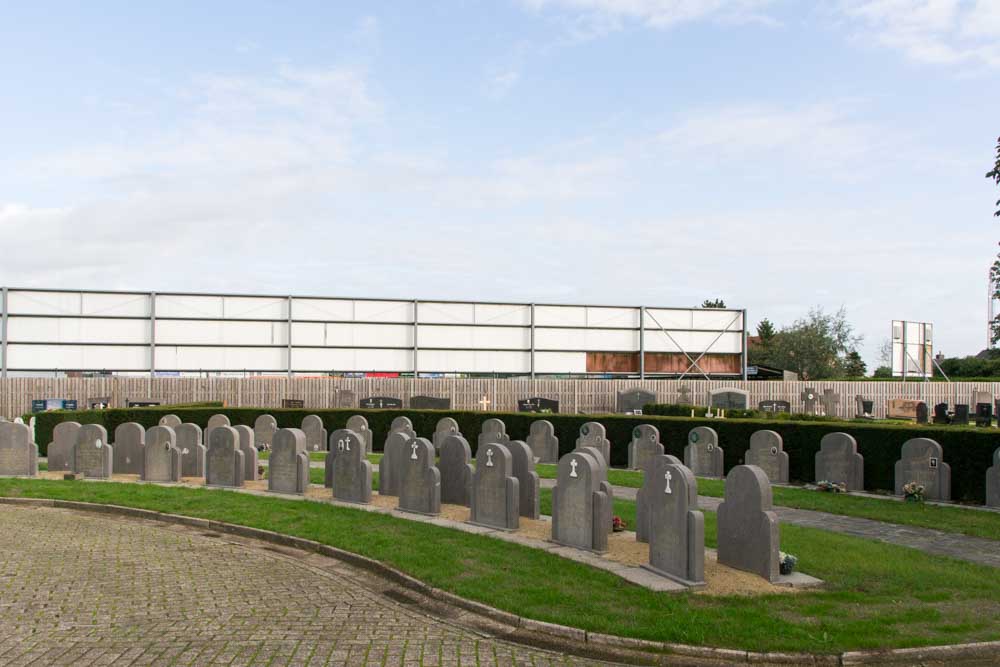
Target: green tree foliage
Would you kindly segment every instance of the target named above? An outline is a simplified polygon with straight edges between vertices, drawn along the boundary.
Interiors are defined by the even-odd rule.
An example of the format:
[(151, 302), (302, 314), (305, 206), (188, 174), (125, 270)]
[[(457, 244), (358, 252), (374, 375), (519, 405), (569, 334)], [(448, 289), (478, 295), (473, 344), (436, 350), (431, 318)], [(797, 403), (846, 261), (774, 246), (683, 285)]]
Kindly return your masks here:
[(779, 368), (796, 372), (803, 380), (815, 380), (845, 376), (850, 353), (855, 352), (862, 338), (853, 334), (853, 328), (846, 319), (846, 310), (842, 308), (830, 315), (818, 307), (811, 310), (806, 318), (799, 319), (790, 326), (782, 328), (770, 341), (768, 358), (770, 364)]
[(1000, 350), (993, 349), (985, 351), (973, 356), (945, 358), (939, 364), (944, 372), (949, 378), (1000, 377)]
[[(990, 275), (994, 299), (1000, 299), (1000, 254), (991, 267)], [(1000, 186), (1000, 138), (998, 138), (996, 150), (996, 157), (993, 169), (986, 174), (986, 178), (993, 180), (996, 185)], [(991, 338), (991, 342), (995, 345), (1000, 339), (1000, 315), (997, 315), (990, 324), (992, 333)], [(996, 217), (1000, 217), (1000, 199), (996, 203), (997, 209), (994, 214)]]
[(874, 372), (873, 375), (874, 378), (887, 378), (892, 377), (891, 367), (882, 365), (878, 367)]
[(726, 307), (724, 300), (720, 299), (712, 299), (714, 300), (705, 299), (701, 305), (702, 308), (706, 308), (725, 309)]
[(857, 351), (853, 350), (847, 353), (843, 363), (843, 371), (845, 376), (849, 378), (857, 378), (864, 377), (867, 372), (867, 366)]
[(774, 338), (777, 334), (777, 330), (769, 319), (765, 318), (757, 325), (756, 331), (757, 335), (755, 340), (751, 340), (748, 350), (748, 364), (754, 366), (762, 365), (767, 366), (772, 365), (770, 360), (771, 344)]

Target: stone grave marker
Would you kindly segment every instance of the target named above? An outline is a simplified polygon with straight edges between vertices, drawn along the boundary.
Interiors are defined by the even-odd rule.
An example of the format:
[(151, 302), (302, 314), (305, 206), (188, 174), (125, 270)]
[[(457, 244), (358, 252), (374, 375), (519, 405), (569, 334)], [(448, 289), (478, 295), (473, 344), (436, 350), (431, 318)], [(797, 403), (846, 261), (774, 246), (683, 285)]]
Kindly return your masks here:
[(758, 402), (758, 410), (770, 413), (790, 413), (791, 409), (791, 405), (788, 401), (780, 400), (766, 400)]
[(600, 464), (590, 451), (573, 451), (561, 458), (558, 465), (557, 482), (552, 492), (552, 540), (557, 543), (600, 553), (608, 551), (608, 529), (604, 523), (611, 523), (612, 499), (602, 487)]
[(207, 452), (207, 448), (203, 443), (201, 427), (193, 423), (183, 423), (175, 429), (176, 445), (181, 455), (181, 471), (182, 477), (205, 477), (205, 463)]
[(820, 451), (815, 454), (815, 480), (845, 484), (848, 491), (864, 491), (864, 458), (857, 450), (856, 440), (851, 435), (842, 432), (828, 433), (820, 441)]
[[(649, 541), (650, 523), (650, 517), (647, 503), (641, 502), (643, 498), (661, 492), (659, 479), (652, 475), (648, 469), (643, 469), (643, 485), (637, 492), (635, 512), (635, 524), (636, 542), (645, 543)], [(683, 465), (677, 457), (667, 454), (663, 454), (667, 463)]]
[(772, 510), (772, 495), (771, 486), (764, 471), (753, 465), (738, 465), (731, 470), (726, 478), (723, 503), (717, 509), (717, 524), (718, 562), (733, 568), (757, 574), (771, 582), (777, 581), (779, 574), (779, 525), (777, 516)]
[(364, 440), (359, 434), (348, 429), (340, 429), (331, 434), (328, 461), (332, 456), (332, 469), (331, 473), (334, 498), (343, 501), (364, 504), (371, 503), (373, 466), (367, 458)]
[(715, 389), (709, 391), (709, 407), (719, 409), (739, 409), (746, 410), (749, 406), (749, 392), (739, 389), (728, 387)]
[(436, 425), (432, 440), (436, 450), (440, 450), (443, 443), (444, 439), (451, 435), (461, 435), (457, 421), (450, 417), (446, 417), (439, 420)]
[(391, 421), (390, 430), (391, 433), (399, 432), (403, 433), (410, 438), (415, 438), (416, 434), (411, 420), (405, 416), (398, 416)]
[(803, 412), (807, 414), (817, 414), (818, 394), (814, 387), (807, 387), (800, 393), (800, 398), (803, 402)]
[(408, 436), (405, 432), (398, 431), (390, 433), (385, 443), (382, 458), (379, 465), (379, 494), (387, 496), (398, 496), (400, 492), (401, 476), (401, 471), (409, 454), (408, 444), (415, 439)]
[(887, 418), (892, 419), (901, 419), (916, 420), (917, 414), (916, 414), (919, 401), (908, 399), (894, 398), (887, 401)]
[(73, 450), (73, 459), (72, 472), (83, 474), (85, 478), (106, 479), (112, 477), (113, 463), (113, 447), (108, 444), (108, 438), (106, 430), (102, 425), (94, 424), (85, 424), (79, 428)]
[(895, 495), (904, 496), (903, 486), (910, 482), (916, 482), (924, 486), (924, 497), (929, 500), (951, 500), (951, 484), (950, 465), (943, 461), (943, 450), (939, 443), (929, 438), (913, 438), (902, 444), (901, 459), (895, 463)]
[(606, 436), (606, 431), (604, 425), (598, 422), (586, 422), (580, 427), (579, 436), (576, 441), (576, 449), (581, 449), (587, 447), (592, 447), (599, 451), (603, 459), (602, 463), (605, 468), (610, 467), (611, 457), (611, 452), (610, 443)]
[(519, 525), (519, 497), (518, 480), (512, 474), (512, 457), (506, 445), (490, 443), (478, 450), (475, 471), (473, 476), (469, 523), (505, 530), (516, 530)]
[(121, 423), (115, 430), (113, 446), (114, 453), (113, 462), (113, 473), (118, 474), (130, 474), (141, 475), (144, 468), (143, 457), (146, 431), (141, 424), (133, 422)]
[(309, 458), (305, 433), (300, 429), (282, 428), (275, 433), (272, 440), (272, 451), (269, 458), (268, 477), (268, 492), (303, 495), (308, 487), (309, 481)]
[(827, 416), (839, 416), (838, 408), (840, 403), (840, 395), (836, 393), (834, 389), (828, 388), (824, 390), (820, 401), (823, 406), (823, 413)]
[(449, 410), (451, 407), (451, 398), (444, 398), (428, 396), (412, 396), (409, 401), (409, 406), (411, 409), (424, 410)]
[(440, 472), (434, 464), (435, 451), (432, 443), (425, 438), (413, 438), (406, 442), (402, 464), (399, 468), (399, 510), (428, 515), (436, 515), (440, 513), (440, 493), (441, 489)]
[(401, 399), (393, 397), (378, 396), (361, 399), (359, 407), (363, 409), (402, 409), (403, 403)]
[(697, 482), (693, 473), (673, 457), (656, 456), (646, 469), (651, 482), (640, 490), (637, 503), (643, 503), (648, 526), (649, 564), (642, 567), (688, 586), (704, 586), (704, 515), (698, 508)]
[(948, 403), (939, 403), (934, 406), (934, 411), (932, 420), (934, 424), (950, 424), (950, 418), (948, 414)]
[(33, 477), (38, 475), (38, 448), (32, 439), (30, 427), (22, 423), (2, 422), (0, 426), (0, 477)]
[(347, 421), (345, 428), (354, 432), (360, 436), (365, 446), (365, 453), (370, 455), (373, 451), (373, 434), (365, 417), (360, 415), (353, 415)]
[(687, 405), (692, 405), (691, 389), (686, 385), (681, 385), (678, 389), (678, 399), (680, 404)]
[(304, 399), (284, 398), (281, 401), (281, 408), (286, 409), (301, 409), (305, 408), (305, 403)]
[(505, 444), (510, 442), (510, 438), (506, 431), (505, 423), (501, 420), (496, 418), (489, 418), (482, 422), (481, 429), (477, 442), (478, 445), (477, 450), (485, 445), (490, 443)]
[(645, 470), (648, 463), (657, 457), (664, 454), (664, 447), (660, 440), (659, 430), (654, 426), (647, 424), (643, 424), (633, 428), (632, 439), (628, 448), (628, 468), (634, 470)]
[(656, 394), (647, 390), (638, 388), (634, 388), (617, 393), (616, 408), (616, 412), (633, 414), (637, 410), (642, 411), (645, 405), (658, 402)]
[(150, 482), (175, 483), (181, 481), (182, 471), (182, 455), (176, 444), (176, 434), (173, 428), (169, 426), (158, 425), (150, 428), (145, 435), (145, 444), (143, 454), (143, 468), (141, 479)]
[(992, 405), (994, 401), (994, 398), (991, 392), (976, 390), (972, 392), (972, 393), (969, 405), (976, 406), (981, 403)]
[(228, 416), (223, 414), (216, 414), (209, 418), (203, 434), (203, 440), (207, 451), (208, 443), (210, 442), (211, 432), (213, 429), (219, 426), (231, 426), (230, 420)]
[(771, 483), (782, 483), (787, 484), (789, 480), (789, 463), (788, 454), (783, 451), (783, 444), (781, 436), (777, 432), (770, 430), (758, 430), (751, 435), (749, 447), (745, 454), (744, 460), (747, 465), (757, 466), (763, 470)]
[(235, 487), (243, 487), (245, 469), (244, 452), (240, 443), (241, 438), (236, 428), (229, 426), (218, 426), (212, 429), (206, 459), (206, 486)]
[(519, 399), (517, 403), (518, 412), (547, 413), (558, 413), (560, 404), (558, 400), (551, 399), (540, 397), (531, 397), (533, 398)]
[(857, 418), (873, 418), (874, 414), (874, 401), (864, 399), (863, 395), (855, 395), (855, 403), (856, 407), (855, 409)]
[(987, 470), (986, 477), (986, 505), (990, 507), (1000, 508), (1000, 447), (993, 453), (993, 465)]
[(969, 406), (964, 404), (955, 404), (954, 413), (951, 420), (951, 424), (962, 425), (968, 425), (969, 421)]
[(554, 427), (549, 420), (536, 420), (531, 423), (526, 442), (535, 457), (541, 463), (557, 463), (559, 456), (559, 440), (555, 434)]
[(302, 422), (302, 430), (306, 438), (306, 451), (313, 452), (326, 451), (328, 446), (328, 434), (321, 417), (313, 414), (305, 417)]
[(519, 482), (519, 514), (527, 518), (536, 519), (540, 518), (540, 480), (536, 471), (534, 458), (531, 450), (524, 441), (515, 440), (509, 442), (506, 446), (512, 455), (512, 474)]
[(258, 468), (258, 451), (255, 445), (255, 431), (248, 426), (244, 425), (238, 425), (233, 427), (237, 432), (239, 440), (239, 447), (243, 454), (244, 470), (243, 481), (255, 481), (259, 479)]
[(356, 395), (354, 391), (347, 389), (336, 389), (334, 399), (336, 407), (341, 408), (352, 408), (356, 406)]
[(724, 474), (724, 451), (718, 444), (718, 436), (716, 431), (710, 427), (700, 426), (689, 431), (688, 442), (684, 451), (684, 463), (696, 476), (721, 478)]
[(164, 416), (159, 420), (158, 425), (162, 426), (166, 426), (175, 429), (183, 423), (179, 416), (173, 414), (169, 414)]
[(438, 464), (441, 480), (441, 490), (440, 495), (442, 503), (460, 505), (468, 507), (471, 502), (471, 489), (474, 471), (470, 462), (472, 457), (470, 445), (464, 437), (457, 433), (449, 435), (443, 439), (440, 448), (440, 459)]
[(73, 449), (76, 443), (77, 434), (81, 426), (77, 421), (66, 421), (56, 425), (53, 430), (53, 441), (48, 445), (47, 452), (48, 471), (71, 471), (73, 467)]
[(922, 402), (918, 402), (916, 409), (916, 422), (920, 424), (927, 424), (929, 419), (929, 414), (928, 407), (926, 403), (921, 401)]
[(270, 450), (274, 436), (278, 429), (276, 420), (271, 414), (264, 414), (257, 417), (254, 423), (253, 430), (253, 444), (255, 448), (262, 450)]
[(976, 426), (981, 428), (986, 427), (991, 427), (993, 418), (992, 410), (993, 406), (992, 403), (977, 403), (976, 405), (975, 422)]

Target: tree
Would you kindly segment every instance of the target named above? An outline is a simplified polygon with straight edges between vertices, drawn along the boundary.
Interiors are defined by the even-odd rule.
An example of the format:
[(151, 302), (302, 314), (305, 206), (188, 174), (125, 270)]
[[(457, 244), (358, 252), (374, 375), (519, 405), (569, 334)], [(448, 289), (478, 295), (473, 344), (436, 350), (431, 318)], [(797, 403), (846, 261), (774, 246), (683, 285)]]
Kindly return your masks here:
[(892, 372), (890, 366), (880, 366), (874, 371), (873, 376), (875, 378), (887, 378), (892, 377)]
[(706, 308), (725, 309), (726, 307), (724, 300), (720, 299), (715, 299), (713, 300), (705, 299), (701, 305), (702, 308)]
[(756, 340), (751, 340), (748, 349), (748, 364), (753, 366), (764, 365), (771, 365), (770, 355), (771, 351), (771, 344), (777, 332), (773, 324), (766, 317), (758, 324), (756, 329), (757, 335)]
[(843, 367), (844, 376), (851, 378), (855, 378), (864, 377), (867, 372), (867, 368), (859, 353), (855, 350), (851, 350), (845, 357)]
[(769, 342), (776, 334), (776, 329), (769, 319), (765, 318), (757, 325), (756, 332), (762, 343)]
[(828, 314), (818, 307), (811, 310), (806, 318), (800, 319), (774, 336), (770, 344), (770, 363), (784, 370), (796, 371), (803, 380), (816, 380), (844, 375), (849, 353), (855, 352), (862, 338), (854, 335), (852, 326), (847, 322), (845, 309), (841, 308), (836, 313)]
[(891, 377), (892, 355), (892, 344), (889, 338), (884, 338), (879, 348), (879, 360), (880, 368), (885, 367), (890, 369), (890, 375)]
[[(990, 269), (990, 275), (991, 287), (994, 299), (1000, 299), (1000, 254)], [(997, 142), (995, 163), (992, 170), (986, 173), (986, 178), (993, 180), (996, 185), (1000, 187), (1000, 137)], [(1000, 315), (997, 315), (990, 324), (991, 330), (991, 343), (995, 345), (1000, 339)], [(995, 217), (1000, 217), (1000, 199), (996, 203), (997, 209), (994, 214)]]

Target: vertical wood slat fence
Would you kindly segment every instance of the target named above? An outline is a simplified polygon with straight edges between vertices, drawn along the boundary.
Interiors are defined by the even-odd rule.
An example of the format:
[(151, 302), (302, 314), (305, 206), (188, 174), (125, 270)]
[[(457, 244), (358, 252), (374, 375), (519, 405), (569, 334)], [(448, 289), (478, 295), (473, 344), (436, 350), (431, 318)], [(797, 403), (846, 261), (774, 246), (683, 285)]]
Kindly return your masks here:
[(11, 417), (30, 412), (32, 399), (76, 399), (80, 408), (87, 408), (89, 398), (110, 397), (112, 407), (124, 407), (128, 400), (158, 401), (164, 404), (222, 400), (232, 407), (280, 407), (283, 398), (303, 400), (306, 408), (357, 407), (359, 399), (375, 396), (400, 397), (406, 406), (410, 397), (421, 395), (450, 398), (453, 410), (516, 411), (517, 400), (532, 397), (544, 397), (560, 401), (560, 413), (615, 413), (617, 392), (639, 387), (654, 392), (659, 403), (681, 403), (680, 388), (687, 387), (692, 405), (707, 405), (710, 389), (735, 388), (749, 391), (750, 408), (765, 400), (788, 400), (793, 412), (804, 412), (803, 392), (808, 388), (820, 393), (831, 388), (841, 397), (836, 412), (840, 417), (854, 417), (856, 394), (874, 402), (875, 417), (884, 418), (888, 399), (898, 398), (924, 401), (931, 407), (938, 403), (966, 403), (971, 405), (974, 390), (1000, 396), (1000, 382), (806, 382), (673, 380), (535, 379), (290, 378), (276, 376), (249, 378), (153, 378), (131, 377), (87, 378), (0, 378), (0, 415)]

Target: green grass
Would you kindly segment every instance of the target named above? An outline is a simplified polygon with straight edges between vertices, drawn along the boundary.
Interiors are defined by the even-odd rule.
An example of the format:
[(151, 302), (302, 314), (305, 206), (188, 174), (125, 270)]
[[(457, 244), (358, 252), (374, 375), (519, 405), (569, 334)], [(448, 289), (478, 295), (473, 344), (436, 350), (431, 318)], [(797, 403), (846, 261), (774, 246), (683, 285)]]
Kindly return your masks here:
[[(828, 493), (810, 490), (772, 486), (774, 504), (779, 506), (825, 512), (904, 525), (934, 529), (989, 539), (1000, 540), (1000, 513), (956, 506), (944, 506), (922, 503), (905, 503), (897, 500)], [(642, 486), (643, 477), (641, 472), (616, 469), (611, 469), (608, 474), (609, 482), (616, 486), (638, 488)], [(724, 481), (719, 479), (698, 478), (698, 491), (700, 495), (720, 498), (724, 496)], [(557, 467), (552, 464), (537, 464), (536, 469), (541, 478), (556, 478)]]
[[(1000, 639), (1000, 580), (995, 569), (932, 556), (917, 551), (797, 526), (782, 527), (782, 548), (799, 556), (802, 570), (826, 580), (826, 591), (747, 598), (656, 593), (629, 584), (611, 574), (542, 551), (432, 525), (347, 508), (222, 491), (144, 485), (11, 479), (0, 480), (0, 495), (75, 500), (131, 506), (258, 527), (307, 538), (375, 558), (441, 589), (525, 616), (599, 632), (664, 641), (748, 649), (824, 652)], [(634, 524), (634, 503), (617, 501), (614, 511)], [(714, 543), (715, 516), (706, 512), (706, 541)], [(543, 492), (543, 508), (551, 503), (551, 493)]]

